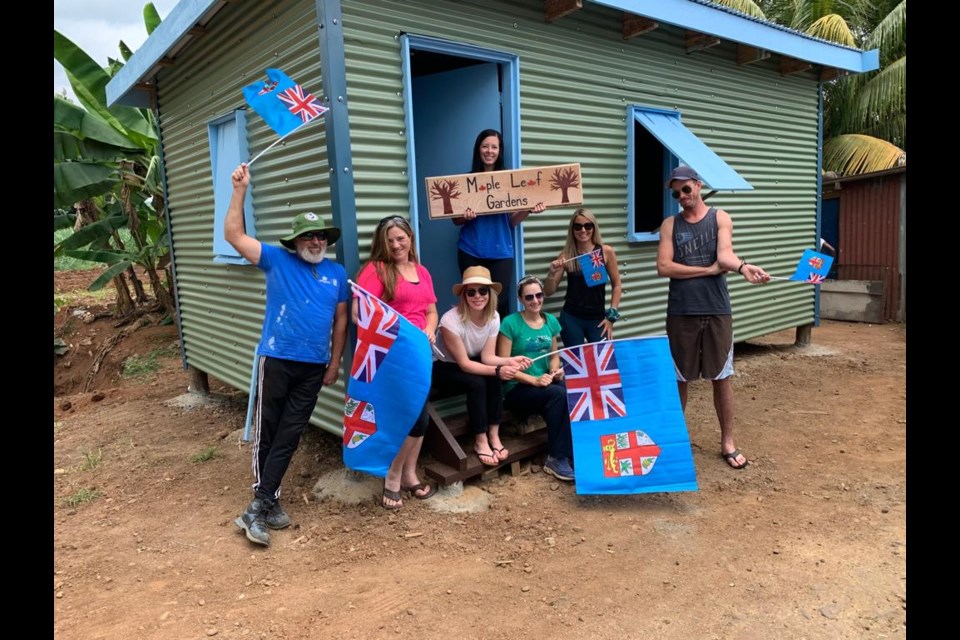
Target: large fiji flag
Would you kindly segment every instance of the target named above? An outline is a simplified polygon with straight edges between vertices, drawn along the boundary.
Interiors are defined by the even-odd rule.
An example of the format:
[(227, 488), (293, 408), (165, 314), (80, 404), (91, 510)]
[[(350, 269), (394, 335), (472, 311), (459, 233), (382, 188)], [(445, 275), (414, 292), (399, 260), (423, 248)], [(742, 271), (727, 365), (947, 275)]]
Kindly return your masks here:
[(261, 116), (264, 120), (280, 137), (284, 137), (301, 126), (324, 114), (328, 109), (319, 103), (317, 99), (279, 69), (271, 68), (265, 70), (268, 81), (259, 81), (243, 88), (244, 97), (248, 105)]
[(344, 408), (343, 460), (348, 468), (383, 477), (424, 406), (431, 382), (432, 358), (429, 341), (424, 333), (381, 300), (351, 283), (358, 303), (357, 340)]
[(565, 349), (560, 352), (568, 395), (576, 474), (576, 493), (581, 494), (620, 494), (698, 490), (690, 442), (679, 398), (674, 367), (666, 336), (659, 336), (592, 343)]
[(609, 277), (605, 265), (602, 249), (597, 250), (581, 255), (577, 257), (580, 267), (585, 279), (587, 286), (591, 287), (601, 285), (609, 281)]
[(787, 279), (791, 280), (805, 282), (815, 284), (821, 284), (826, 278), (832, 265), (834, 258), (830, 256), (809, 249), (804, 251), (793, 275)]

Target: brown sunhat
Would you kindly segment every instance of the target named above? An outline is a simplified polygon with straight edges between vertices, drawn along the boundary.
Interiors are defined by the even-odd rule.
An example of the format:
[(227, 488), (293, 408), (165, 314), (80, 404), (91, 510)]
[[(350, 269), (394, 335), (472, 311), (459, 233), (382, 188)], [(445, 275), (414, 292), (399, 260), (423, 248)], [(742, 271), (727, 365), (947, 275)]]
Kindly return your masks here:
[(490, 272), (487, 268), (480, 266), (473, 266), (467, 268), (463, 273), (462, 282), (458, 284), (453, 285), (452, 291), (455, 296), (460, 296), (462, 289), (469, 285), (485, 285), (490, 287), (499, 295), (502, 290), (502, 285), (492, 281)]
[(326, 236), (328, 246), (336, 243), (342, 233), (338, 227), (329, 227), (325, 226), (323, 219), (318, 215), (312, 212), (307, 212), (298, 215), (293, 219), (292, 226), (292, 233), (279, 239), (280, 243), (285, 247), (292, 250), (296, 250), (295, 238), (304, 233), (314, 231), (318, 231), (323, 232)]

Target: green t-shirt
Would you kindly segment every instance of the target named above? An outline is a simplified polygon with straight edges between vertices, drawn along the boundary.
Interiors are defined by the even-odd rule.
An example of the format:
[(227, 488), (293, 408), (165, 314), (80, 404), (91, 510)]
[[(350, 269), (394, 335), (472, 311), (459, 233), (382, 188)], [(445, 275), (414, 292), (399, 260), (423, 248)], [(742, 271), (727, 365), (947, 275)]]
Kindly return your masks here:
[[(532, 329), (523, 318), (522, 311), (508, 315), (501, 323), (500, 333), (512, 341), (511, 356), (523, 355), (532, 359), (550, 352), (554, 337), (559, 335), (561, 329), (560, 324), (556, 317), (548, 313), (544, 313), (546, 320), (540, 329)], [(548, 372), (551, 358), (543, 358), (535, 362), (523, 372), (534, 377), (538, 377)], [(503, 389), (504, 395), (519, 383), (512, 380), (504, 383)]]

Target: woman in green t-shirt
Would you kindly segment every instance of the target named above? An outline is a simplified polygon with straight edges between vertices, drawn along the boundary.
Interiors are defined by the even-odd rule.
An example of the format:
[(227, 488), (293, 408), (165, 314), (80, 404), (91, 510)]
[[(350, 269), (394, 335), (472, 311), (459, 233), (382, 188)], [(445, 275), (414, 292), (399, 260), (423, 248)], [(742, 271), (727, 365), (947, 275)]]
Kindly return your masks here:
[(574, 481), (573, 454), (569, 414), (567, 408), (566, 388), (563, 382), (563, 371), (557, 351), (560, 323), (555, 317), (543, 311), (544, 290), (542, 281), (534, 276), (525, 276), (517, 285), (518, 297), (523, 307), (522, 311), (511, 314), (502, 320), (497, 343), (497, 355), (501, 357), (525, 356), (534, 361), (526, 370), (517, 372), (513, 380), (504, 383), (504, 403), (511, 411), (521, 416), (539, 414), (545, 419), (548, 432), (548, 454), (544, 467), (545, 471), (561, 480)]

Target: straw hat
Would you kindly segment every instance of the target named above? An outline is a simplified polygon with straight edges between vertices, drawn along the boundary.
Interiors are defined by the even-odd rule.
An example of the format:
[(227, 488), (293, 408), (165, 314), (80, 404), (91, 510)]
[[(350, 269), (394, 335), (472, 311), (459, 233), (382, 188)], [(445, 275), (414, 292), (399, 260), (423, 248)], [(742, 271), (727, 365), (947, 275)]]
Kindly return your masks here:
[(485, 285), (490, 287), (499, 295), (502, 290), (502, 285), (492, 281), (490, 272), (487, 268), (480, 266), (471, 266), (464, 271), (461, 283), (453, 285), (452, 289), (454, 296), (460, 296), (462, 289), (469, 285)]

